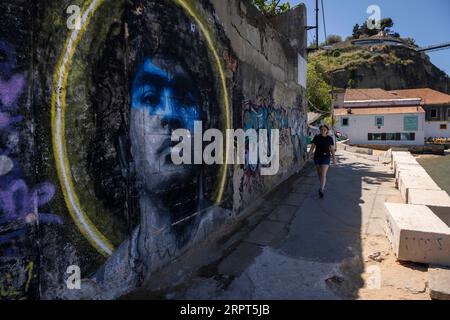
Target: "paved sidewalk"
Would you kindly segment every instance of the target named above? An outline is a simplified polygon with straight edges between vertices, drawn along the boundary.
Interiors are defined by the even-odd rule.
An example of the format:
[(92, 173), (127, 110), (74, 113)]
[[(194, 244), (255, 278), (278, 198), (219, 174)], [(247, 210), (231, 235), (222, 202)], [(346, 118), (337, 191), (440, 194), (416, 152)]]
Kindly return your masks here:
[(403, 265), (397, 262), (390, 249), (389, 244), (384, 234), (383, 202), (401, 202), (400, 192), (394, 188), (394, 178), (389, 167), (359, 155), (338, 151), (339, 165), (330, 169), (325, 199), (320, 199), (318, 194), (319, 184), (312, 166), (306, 174), (269, 197), (260, 208), (242, 228), (222, 241), (216, 261), (205, 265), (189, 280), (177, 286), (176, 290), (164, 294), (162, 298), (177, 299), (429, 299), (426, 286), (426, 267), (418, 265)]

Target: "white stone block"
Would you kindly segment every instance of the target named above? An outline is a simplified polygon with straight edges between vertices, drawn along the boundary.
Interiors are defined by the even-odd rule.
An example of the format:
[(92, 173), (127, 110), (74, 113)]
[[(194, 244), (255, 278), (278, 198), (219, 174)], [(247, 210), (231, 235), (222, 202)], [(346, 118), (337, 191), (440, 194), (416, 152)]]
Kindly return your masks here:
[(408, 203), (410, 204), (421, 205), (441, 207), (450, 207), (450, 197), (446, 191), (440, 190), (430, 190), (410, 189), (408, 196)]
[(393, 168), (395, 173), (397, 171), (397, 167), (401, 165), (420, 165), (415, 158), (410, 159), (406, 159), (407, 158), (403, 159), (398, 159), (393, 162)]
[(394, 163), (399, 160), (404, 159), (408, 160), (409, 159), (414, 158), (410, 152), (395, 151), (391, 151), (390, 153), (392, 161), (391, 164), (392, 168), (394, 168)]
[(430, 266), (428, 273), (428, 282), (430, 290), (430, 295), (433, 300), (450, 300), (450, 269), (438, 266)]
[(392, 245), (393, 250), (399, 260), (430, 264), (436, 264), (446, 266), (450, 266), (450, 227), (440, 219), (426, 206), (405, 204), (385, 203), (386, 233)]
[(417, 173), (426, 173), (426, 171), (420, 164), (416, 163), (398, 163), (396, 167), (395, 176), (398, 181), (399, 175), (399, 173), (402, 171), (411, 171), (414, 175), (417, 171)]
[(413, 175), (408, 172), (410, 171), (404, 171), (399, 173), (398, 186), (403, 199), (408, 204), (408, 190), (410, 189), (429, 190), (433, 190), (440, 191), (441, 189), (433, 180), (428, 174), (419, 174)]

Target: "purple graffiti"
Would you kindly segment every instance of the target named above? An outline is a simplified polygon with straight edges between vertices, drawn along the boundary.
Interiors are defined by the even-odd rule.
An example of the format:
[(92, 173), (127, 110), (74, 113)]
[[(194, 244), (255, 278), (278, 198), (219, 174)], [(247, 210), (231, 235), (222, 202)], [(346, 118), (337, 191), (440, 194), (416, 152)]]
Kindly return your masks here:
[[(39, 223), (50, 224), (63, 224), (63, 219), (57, 215), (39, 212), (39, 208), (49, 203), (54, 196), (55, 190), (53, 185), (49, 183), (42, 183), (30, 188), (22, 177), (18, 161), (11, 156), (17, 153), (16, 148), (19, 144), (20, 130), (18, 126), (24, 119), (20, 114), (16, 114), (19, 104), (19, 100), (26, 87), (26, 75), (19, 73), (15, 73), (16, 66), (16, 53), (13, 47), (7, 43), (0, 41), (0, 54), (2, 58), (0, 62), (0, 133), (4, 146), (0, 150), (0, 244), (6, 243), (24, 235), (28, 226)], [(3, 252), (12, 252), (10, 248), (6, 248)]]
[(24, 180), (15, 180), (10, 184), (6, 190), (0, 189), (0, 208), (4, 214), (2, 218), (0, 218), (0, 224), (7, 223), (13, 221), (20, 220), (25, 223), (33, 222), (33, 218), (42, 223), (51, 223), (62, 224), (63, 222), (61, 218), (55, 215), (39, 213), (38, 208), (48, 203), (54, 197), (54, 188), (52, 184), (45, 183), (38, 185), (31, 190), (30, 191)]
[(8, 80), (4, 80), (0, 77), (0, 100), (2, 111), (10, 109), (16, 106), (15, 102), (17, 101), (23, 90), (25, 86), (25, 77), (19, 74), (15, 75)]
[(12, 76), (13, 70), (16, 66), (16, 54), (15, 50), (10, 44), (6, 42), (0, 41), (0, 55), (2, 59), (0, 59), (0, 71), (4, 76), (8, 78)]
[(5, 130), (10, 128), (11, 126), (12, 125), (22, 121), (24, 117), (20, 116), (12, 116), (9, 114), (4, 112), (0, 112), (0, 130)]

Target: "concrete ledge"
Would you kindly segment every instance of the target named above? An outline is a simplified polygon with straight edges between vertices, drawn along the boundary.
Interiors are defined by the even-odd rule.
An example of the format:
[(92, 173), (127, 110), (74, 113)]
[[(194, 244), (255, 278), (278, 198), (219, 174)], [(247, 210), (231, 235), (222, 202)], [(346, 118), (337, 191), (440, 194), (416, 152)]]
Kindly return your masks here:
[(396, 160), (403, 158), (409, 158), (413, 157), (411, 153), (407, 151), (393, 151), (389, 152), (388, 150), (387, 154), (391, 156), (393, 163)]
[(409, 171), (404, 171), (399, 173), (398, 183), (398, 187), (402, 196), (402, 199), (408, 204), (408, 200), (409, 190), (411, 189), (440, 191), (441, 189), (434, 181), (426, 172), (421, 174), (418, 171), (415, 175), (411, 175)]
[(429, 207), (433, 213), (441, 219), (445, 223), (450, 226), (450, 197), (447, 192), (443, 191), (429, 190), (409, 189), (408, 194), (408, 203), (418, 205), (425, 205)]
[(398, 166), (403, 165), (420, 165), (416, 160), (415, 158), (399, 158), (394, 160), (392, 165), (394, 172), (396, 172), (398, 167)]
[(399, 155), (393, 154), (392, 157), (392, 161), (391, 166), (394, 171), (396, 170), (398, 164), (402, 163), (405, 164), (418, 164), (417, 160), (409, 153), (403, 155)]
[(444, 268), (437, 266), (430, 266), (428, 273), (428, 282), (430, 290), (430, 295), (433, 300), (450, 300), (450, 269)]
[(416, 173), (423, 173), (421, 174), (427, 173), (426, 171), (420, 164), (416, 163), (398, 163), (396, 167), (395, 173), (395, 177), (397, 181), (399, 177), (399, 173), (403, 171), (408, 171), (412, 173), (413, 175)]
[(342, 149), (348, 152), (360, 154), (371, 155), (373, 155), (373, 150), (368, 148), (364, 148), (353, 146), (347, 145), (342, 143), (341, 145)]
[(399, 260), (430, 264), (436, 264), (446, 266), (450, 266), (450, 227), (440, 219), (426, 206), (405, 204), (385, 203), (386, 233), (392, 245), (393, 250)]
[(422, 205), (438, 207), (450, 207), (450, 197), (446, 191), (440, 190), (430, 190), (410, 189), (408, 196), (408, 203), (416, 205)]

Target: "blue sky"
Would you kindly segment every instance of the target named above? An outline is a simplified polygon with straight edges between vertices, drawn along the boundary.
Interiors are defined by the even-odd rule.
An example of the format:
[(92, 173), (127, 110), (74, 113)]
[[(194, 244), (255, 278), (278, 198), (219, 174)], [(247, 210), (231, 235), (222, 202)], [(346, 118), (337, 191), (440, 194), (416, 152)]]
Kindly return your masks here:
[[(450, 0), (429, 0), (425, 1), (421, 0), (324, 0), (327, 34), (336, 34), (341, 35), (344, 39), (352, 33), (353, 26), (357, 23), (361, 25), (369, 16), (366, 12), (369, 5), (378, 5), (381, 10), (381, 18), (391, 17), (394, 21), (394, 25), (393, 30), (400, 33), (401, 37), (410, 37), (414, 38), (419, 46), (424, 46), (441, 43), (450, 42)], [(450, 49), (429, 53), (430, 58), (435, 65), (450, 75)], [(308, 24), (311, 25), (315, 24), (315, 0), (290, 0), (291, 7), (300, 3), (306, 3), (308, 14)], [(320, 10), (320, 31), (319, 40), (322, 42), (324, 38), (322, 15)], [(309, 31), (308, 43), (315, 38), (315, 30)]]

